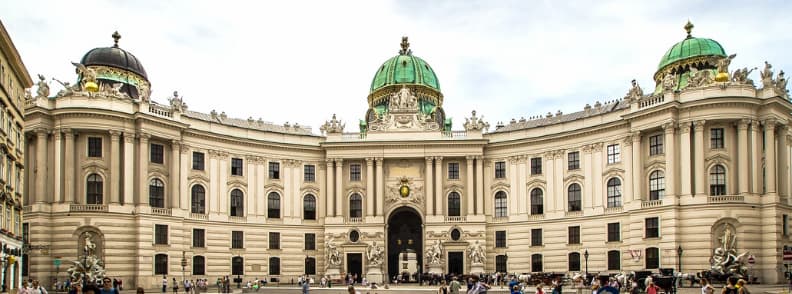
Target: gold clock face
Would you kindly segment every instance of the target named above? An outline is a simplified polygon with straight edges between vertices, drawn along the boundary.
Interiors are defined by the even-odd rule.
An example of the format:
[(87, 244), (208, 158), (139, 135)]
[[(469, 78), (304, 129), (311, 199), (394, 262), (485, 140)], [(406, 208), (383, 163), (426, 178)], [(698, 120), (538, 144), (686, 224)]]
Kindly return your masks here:
[(405, 185), (402, 185), (399, 190), (401, 196), (404, 197), (408, 197), (410, 193), (410, 189), (409, 186)]

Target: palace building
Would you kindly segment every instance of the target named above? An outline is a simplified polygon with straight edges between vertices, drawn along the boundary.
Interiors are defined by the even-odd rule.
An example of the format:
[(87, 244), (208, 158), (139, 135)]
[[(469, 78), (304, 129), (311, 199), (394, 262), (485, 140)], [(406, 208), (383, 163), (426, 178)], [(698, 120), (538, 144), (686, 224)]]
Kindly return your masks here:
[(753, 273), (766, 283), (782, 282), (782, 248), (790, 243), (789, 217), (792, 213), (790, 166), (792, 109), (783, 72), (765, 64), (754, 82), (746, 69), (728, 70), (732, 57), (717, 41), (692, 35), (690, 24), (687, 32), (661, 56), (651, 90), (644, 91), (636, 82), (623, 99), (586, 106), (573, 113), (559, 113), (491, 125), (474, 112), (462, 122), (451, 122), (444, 109), (445, 98), (439, 80), (442, 70), (413, 54), (405, 36), (398, 54), (377, 67), (367, 99), (368, 109), (358, 126), (346, 125), (333, 115), (315, 134), (308, 127), (228, 117), (225, 113), (192, 111), (176, 93), (164, 104), (149, 99), (151, 86), (143, 61), (119, 45), (120, 35), (114, 33), (115, 45), (89, 50), (77, 65), (77, 82), (52, 95), (40, 92), (25, 102), (25, 143), (24, 186), (24, 228), (29, 231), (30, 249), (24, 259), (31, 277), (49, 281), (66, 275), (52, 260), (79, 260), (89, 240), (110, 276), (121, 278), (127, 286), (158, 287), (163, 276), (214, 279), (220, 276), (289, 280), (303, 274), (336, 276), (352, 272), (376, 282), (404, 272), (458, 273), (503, 272), (616, 272), (673, 268), (688, 272), (709, 270), (714, 251), (727, 243), (740, 258), (754, 255)]
[(23, 145), (24, 127), (23, 108), (25, 101), (26, 89), (31, 87), (33, 83), (25, 66), (4, 25), (0, 21), (0, 278), (0, 292), (14, 291), (20, 284), (23, 275), (22, 260), (23, 252), (28, 249), (23, 247), (23, 236), (22, 221), (23, 204), (22, 179), (25, 168), (24, 163), (24, 149)]

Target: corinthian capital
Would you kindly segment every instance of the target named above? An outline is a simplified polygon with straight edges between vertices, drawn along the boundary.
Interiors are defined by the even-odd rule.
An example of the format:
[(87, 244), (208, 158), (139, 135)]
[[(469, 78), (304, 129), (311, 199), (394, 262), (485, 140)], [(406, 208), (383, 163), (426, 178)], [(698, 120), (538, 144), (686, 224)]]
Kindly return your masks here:
[(698, 132), (704, 131), (703, 130), (706, 123), (706, 121), (702, 120), (698, 120), (693, 123), (695, 131)]

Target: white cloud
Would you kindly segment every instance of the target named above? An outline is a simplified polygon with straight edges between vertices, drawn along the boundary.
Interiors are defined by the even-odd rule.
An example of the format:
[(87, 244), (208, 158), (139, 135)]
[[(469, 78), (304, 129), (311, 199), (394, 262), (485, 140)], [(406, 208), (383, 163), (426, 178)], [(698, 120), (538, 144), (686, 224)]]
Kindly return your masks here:
[(215, 109), (239, 118), (256, 117), (277, 123), (296, 122), (316, 128), (335, 112), (352, 127), (364, 115), (371, 78), (380, 64), (397, 53), (401, 35), (409, 35), (414, 53), (429, 62), (437, 72), (445, 98), (445, 109), (458, 125), (475, 108), (493, 122), (557, 111), (571, 112), (597, 100), (609, 100), (623, 96), (633, 78), (638, 79), (648, 93), (653, 86), (652, 77), (661, 56), (674, 43), (685, 37), (682, 27), (689, 17), (696, 25), (694, 35), (716, 39), (730, 52), (739, 53), (734, 66), (758, 66), (767, 59), (778, 69), (791, 68), (785, 50), (792, 39), (787, 31), (792, 22), (785, 14), (791, 5), (784, 3), (745, 6), (743, 2), (724, 2), (715, 7), (703, 2), (673, 1), (658, 3), (613, 1), (574, 2), (472, 1), (285, 1), (281, 2), (237, 1), (93, 1), (79, 2), (49, 1), (0, 1), (0, 15), (32, 75), (39, 73), (67, 80), (75, 79), (70, 61), (77, 61), (91, 48), (112, 45), (111, 33), (117, 29), (123, 36), (119, 45), (142, 60), (153, 86), (154, 99), (162, 102), (174, 90), (179, 90), (192, 110), (206, 112)]

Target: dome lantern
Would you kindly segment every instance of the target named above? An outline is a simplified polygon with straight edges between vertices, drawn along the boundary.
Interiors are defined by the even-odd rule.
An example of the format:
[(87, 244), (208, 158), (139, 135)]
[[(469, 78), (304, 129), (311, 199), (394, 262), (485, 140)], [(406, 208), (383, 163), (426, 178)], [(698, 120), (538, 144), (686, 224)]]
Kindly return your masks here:
[[(118, 83), (124, 84), (118, 90), (132, 98), (147, 100), (150, 92), (151, 86), (148, 80), (147, 74), (140, 60), (131, 53), (119, 47), (119, 41), (122, 35), (116, 30), (111, 36), (114, 42), (112, 46), (108, 47), (98, 47), (90, 50), (84, 55), (79, 63), (93, 70), (96, 74), (96, 83), (85, 82), (86, 90), (97, 90), (102, 89), (102, 84), (106, 87), (111, 87)], [(79, 82), (82, 82), (81, 77)]]
[(703, 70), (712, 71), (713, 77), (717, 74), (716, 70), (718, 60), (727, 56), (726, 52), (719, 42), (712, 39), (692, 36), (692, 30), (695, 26), (688, 20), (684, 27), (687, 36), (681, 41), (676, 43), (668, 49), (661, 59), (654, 77), (656, 84), (655, 93), (663, 92), (662, 86), (663, 80), (666, 75), (671, 75), (676, 78), (675, 85), (675, 90), (681, 89), (686, 86), (691, 70), (695, 69), (697, 71)]

